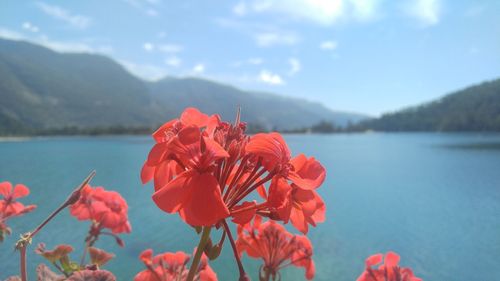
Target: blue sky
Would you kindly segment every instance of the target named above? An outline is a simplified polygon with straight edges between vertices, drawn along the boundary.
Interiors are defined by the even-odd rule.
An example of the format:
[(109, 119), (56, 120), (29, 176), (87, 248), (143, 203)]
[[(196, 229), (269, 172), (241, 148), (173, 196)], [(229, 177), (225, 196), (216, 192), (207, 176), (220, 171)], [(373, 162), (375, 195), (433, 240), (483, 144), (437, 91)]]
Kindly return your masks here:
[(101, 53), (112, 57), (138, 76), (151, 80), (167, 76), (197, 76), (232, 84), (244, 89), (273, 92), (320, 102), (333, 109), (365, 113), (374, 115), (431, 100), (451, 91), (486, 80), (500, 77), (500, 1), (430, 0), (308, 0), (178, 1), (157, 0), (89, 1), (26, 1), (4, 0), (0, 4), (0, 37), (34, 42), (62, 52), (82, 52)]

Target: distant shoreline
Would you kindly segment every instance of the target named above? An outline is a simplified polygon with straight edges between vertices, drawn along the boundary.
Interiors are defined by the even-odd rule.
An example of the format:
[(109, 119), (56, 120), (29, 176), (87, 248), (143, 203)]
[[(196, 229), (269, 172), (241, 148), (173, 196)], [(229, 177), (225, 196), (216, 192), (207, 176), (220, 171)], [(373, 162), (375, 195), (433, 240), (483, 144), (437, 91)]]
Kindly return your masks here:
[[(277, 131), (284, 135), (313, 135), (317, 136), (324, 135), (339, 135), (362, 134), (396, 134), (457, 134), (500, 134), (500, 131), (348, 131), (326, 132), (304, 132), (282, 131)], [(86, 137), (92, 138), (109, 137), (122, 137), (130, 136), (147, 137), (151, 136), (152, 132), (150, 133), (115, 133), (87, 134), (83, 133), (67, 134), (48, 134), (26, 135), (0, 135), (0, 143), (5, 142), (21, 142), (35, 139), (52, 138), (63, 138)], [(248, 134), (256, 134), (262, 132), (252, 132)]]
[(0, 136), (0, 142), (18, 142), (25, 141), (29, 140), (33, 138), (33, 136)]

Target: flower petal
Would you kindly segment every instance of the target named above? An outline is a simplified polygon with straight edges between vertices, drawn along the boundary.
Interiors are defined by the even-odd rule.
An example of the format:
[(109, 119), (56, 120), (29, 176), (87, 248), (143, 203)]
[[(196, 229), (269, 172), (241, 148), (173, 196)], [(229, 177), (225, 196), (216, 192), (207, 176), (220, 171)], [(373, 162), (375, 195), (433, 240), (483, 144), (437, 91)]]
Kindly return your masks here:
[(295, 208), (291, 208), (292, 210), (290, 214), (290, 220), (295, 228), (301, 232), (305, 234), (307, 234), (308, 230), (308, 224), (305, 217), (303, 212), (302, 211)]
[(155, 191), (159, 190), (160, 189), (166, 185), (173, 179), (176, 174), (177, 164), (173, 161), (165, 161), (156, 166), (154, 173), (154, 183)]
[(209, 119), (208, 115), (205, 114), (201, 112), (197, 109), (192, 107), (189, 107), (185, 109), (181, 115), (180, 120), (183, 124), (187, 126), (190, 125), (195, 125), (199, 127), (201, 127), (206, 126)]
[(2, 197), (9, 197), (12, 191), (12, 185), (11, 183), (6, 181), (7, 182), (1, 182), (0, 185), (0, 195), (4, 196)]
[(267, 201), (270, 207), (273, 207), (277, 209), (281, 208), (287, 204), (290, 198), (292, 187), (288, 184), (286, 180), (280, 177), (274, 177), (269, 188), (269, 195)]
[(140, 253), (139, 259), (146, 264), (150, 264), (152, 263), (153, 255), (153, 250), (151, 249), (147, 249)]
[(253, 136), (248, 143), (244, 149), (248, 152), (257, 155), (258, 157), (262, 157), (263, 165), (266, 169), (270, 171), (274, 169), (278, 164), (285, 164), (289, 162), (290, 158), (290, 151), (287, 145), (282, 136), (278, 133), (261, 133)]
[(228, 217), (230, 213), (222, 199), (220, 188), (217, 180), (213, 175), (206, 173), (194, 173), (186, 183), (191, 193), (190, 199), (185, 201), (181, 215), (188, 224), (196, 226), (210, 226), (222, 219)]
[(145, 184), (150, 181), (153, 177), (154, 176), (155, 168), (154, 166), (148, 166), (146, 161), (143, 166), (141, 170), (141, 181), (144, 185)]
[(159, 128), (152, 134), (153, 137), (157, 143), (164, 142), (168, 141), (170, 139), (171, 135), (168, 134), (168, 133), (174, 126), (179, 120), (178, 119), (174, 119), (174, 120), (169, 121), (164, 124)]
[[(243, 202), (242, 204), (235, 206), (232, 210), (237, 213), (233, 215), (232, 214), (233, 218), (232, 221), (237, 224), (243, 225), (249, 223), (252, 219), (256, 213), (256, 208), (252, 208), (250, 207), (255, 207), (257, 205), (255, 201), (251, 202)], [(244, 211), (238, 212), (239, 209), (249, 209)]]
[(374, 266), (381, 263), (383, 259), (383, 255), (379, 253), (371, 256), (367, 258), (365, 262), (367, 268), (368, 267)]
[(170, 143), (165, 142), (163, 143), (159, 143), (155, 144), (151, 150), (148, 155), (147, 164), (151, 166), (154, 166), (158, 164), (165, 159), (166, 156), (168, 151), (168, 144)]
[(313, 157), (307, 159), (305, 155), (301, 154), (291, 160), (291, 163), (295, 170), (289, 174), (289, 178), (298, 186), (301, 188), (310, 190), (318, 188), (324, 181), (326, 176), (326, 171), (324, 167)]
[(399, 262), (400, 258), (401, 257), (397, 254), (393, 252), (388, 252), (385, 257), (385, 260), (384, 265), (390, 268), (397, 266)]
[(165, 186), (154, 193), (152, 197), (157, 206), (164, 211), (170, 213), (174, 213), (180, 210), (185, 202), (192, 194), (192, 186), (190, 183), (192, 180), (192, 172), (185, 172), (180, 175), (170, 182)]

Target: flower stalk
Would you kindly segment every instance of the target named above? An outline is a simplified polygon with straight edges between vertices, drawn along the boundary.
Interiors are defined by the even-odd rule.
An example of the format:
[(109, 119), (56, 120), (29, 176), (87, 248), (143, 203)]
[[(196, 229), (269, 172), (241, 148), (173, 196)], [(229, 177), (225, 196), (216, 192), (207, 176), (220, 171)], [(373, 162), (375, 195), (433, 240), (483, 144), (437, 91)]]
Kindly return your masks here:
[(238, 268), (240, 277), (239, 276), (239, 281), (246, 281), (250, 280), (248, 276), (247, 276), (242, 264), (239, 253), (238, 253), (235, 242), (232, 235), (228, 225), (226, 221), (224, 220), (223, 219), (222, 223), (225, 232), (226, 232), (232, 248), (235, 259), (237, 263)]
[(95, 176), (96, 172), (92, 171), (85, 179), (70, 195), (57, 209), (53, 212), (39, 225), (31, 232), (28, 232), (22, 235), (20, 239), (17, 242), (15, 247), (20, 253), (20, 272), (22, 281), (27, 281), (26, 256), (26, 250), (28, 245), (31, 244), (32, 238), (42, 230), (52, 219), (64, 209), (69, 206), (77, 202), (80, 196), (80, 192), (91, 180)]
[(193, 281), (196, 273), (197, 273), (199, 265), (204, 249), (207, 244), (210, 237), (210, 235), (211, 227), (207, 226), (203, 228), (199, 243), (188, 274), (186, 281)]

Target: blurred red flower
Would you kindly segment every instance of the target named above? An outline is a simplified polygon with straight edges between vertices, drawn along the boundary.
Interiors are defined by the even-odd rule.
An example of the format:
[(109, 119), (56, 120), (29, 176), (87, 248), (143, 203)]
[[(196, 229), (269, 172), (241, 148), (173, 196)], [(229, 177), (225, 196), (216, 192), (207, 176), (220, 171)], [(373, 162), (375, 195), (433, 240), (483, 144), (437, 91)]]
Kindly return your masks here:
[[(385, 260), (383, 254), (378, 254), (370, 256), (366, 261), (366, 269), (356, 281), (422, 281), (422, 279), (415, 277), (411, 269), (409, 268), (403, 268), (398, 265), (400, 259), (399, 255), (393, 252), (388, 252), (385, 256)], [(376, 269), (372, 267), (379, 265)]]
[(4, 197), (0, 201), (0, 221), (8, 217), (20, 216), (21, 215), (29, 212), (35, 209), (37, 205), (31, 205), (25, 206), (21, 203), (16, 200), (29, 195), (30, 191), (26, 186), (21, 184), (17, 184), (14, 188), (10, 182), (0, 182), (0, 196)]
[(256, 216), (254, 222), (243, 226), (238, 226), (238, 239), (236, 242), (237, 248), (240, 255), (245, 251), (249, 257), (262, 259), (264, 263), (260, 270), (260, 280), (275, 280), (280, 275), (279, 271), (284, 268), (291, 265), (305, 268), (306, 272), (305, 277), (309, 280), (313, 279), (315, 274), (315, 267), (312, 258), (312, 246), (309, 240), (306, 236), (290, 234), (283, 226), (271, 220), (263, 223), (260, 216)]
[(36, 205), (30, 205), (26, 206), (16, 200), (18, 199), (27, 196), (30, 192), (28, 188), (24, 185), (18, 183), (14, 188), (10, 182), (0, 182), (0, 242), (4, 240), (5, 236), (9, 235), (11, 233), (11, 229), (7, 225), (7, 221), (12, 218), (28, 213), (32, 211), (36, 208)]
[(105, 190), (103, 187), (92, 188), (89, 184), (82, 189), (80, 197), (78, 201), (70, 207), (70, 213), (79, 220), (91, 220), (98, 229), (107, 228), (116, 234), (121, 233), (130, 233), (131, 229), (127, 214), (128, 206), (126, 202), (118, 192)]
[[(165, 253), (153, 256), (153, 250), (149, 249), (142, 252), (139, 257), (141, 261), (145, 264), (146, 270), (140, 272), (135, 276), (134, 281), (185, 281), (189, 270), (187, 267), (190, 257), (183, 252), (169, 253)], [(208, 264), (206, 256), (203, 256), (194, 280), (203, 281), (217, 281), (217, 277), (215, 273)]]

